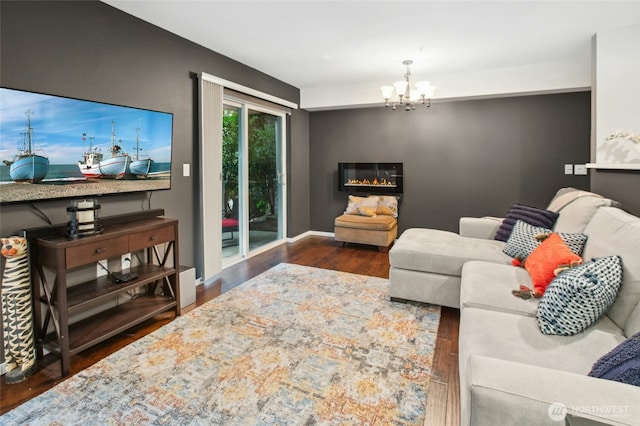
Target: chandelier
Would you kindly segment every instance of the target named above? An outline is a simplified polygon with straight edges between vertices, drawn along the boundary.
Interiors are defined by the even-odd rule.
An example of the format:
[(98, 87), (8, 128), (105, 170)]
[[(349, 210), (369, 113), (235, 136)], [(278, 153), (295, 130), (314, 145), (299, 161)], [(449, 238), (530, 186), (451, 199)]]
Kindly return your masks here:
[(404, 75), (404, 80), (397, 81), (391, 86), (381, 86), (382, 95), (385, 100), (385, 108), (391, 105), (393, 110), (396, 110), (396, 102), (392, 98), (395, 92), (398, 99), (397, 104), (404, 105), (405, 111), (415, 110), (415, 106), (417, 102), (425, 105), (425, 107), (430, 107), (432, 98), (436, 88), (435, 86), (431, 85), (429, 81), (420, 81), (415, 83), (415, 88), (411, 88), (411, 76), (410, 65), (414, 62), (411, 60), (406, 60), (402, 62), (406, 67), (406, 72)]

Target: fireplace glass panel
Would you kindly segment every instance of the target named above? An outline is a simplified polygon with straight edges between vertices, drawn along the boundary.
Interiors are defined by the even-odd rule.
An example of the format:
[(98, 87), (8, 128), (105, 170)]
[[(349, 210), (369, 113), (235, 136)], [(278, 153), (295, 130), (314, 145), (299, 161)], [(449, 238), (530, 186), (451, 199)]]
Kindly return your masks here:
[(338, 163), (338, 177), (339, 191), (344, 191), (352, 193), (393, 194), (403, 194), (403, 163)]

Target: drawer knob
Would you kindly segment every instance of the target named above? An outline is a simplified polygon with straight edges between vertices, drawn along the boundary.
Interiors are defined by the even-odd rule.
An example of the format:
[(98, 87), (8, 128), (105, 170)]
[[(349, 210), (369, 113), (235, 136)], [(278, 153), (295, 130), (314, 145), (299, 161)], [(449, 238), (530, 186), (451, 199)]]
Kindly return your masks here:
[(155, 241), (153, 240), (157, 240), (158, 237), (155, 235), (151, 236), (150, 235), (150, 240)]
[(106, 251), (106, 248), (97, 248), (95, 251), (96, 254), (102, 253)]

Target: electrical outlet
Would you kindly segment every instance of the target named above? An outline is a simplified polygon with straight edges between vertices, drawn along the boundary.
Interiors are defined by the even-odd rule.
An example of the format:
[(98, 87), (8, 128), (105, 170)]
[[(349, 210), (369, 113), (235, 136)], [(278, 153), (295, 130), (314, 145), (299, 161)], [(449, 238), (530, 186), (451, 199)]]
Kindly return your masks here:
[(121, 255), (121, 270), (130, 269), (131, 267), (131, 253), (129, 253)]
[(98, 261), (96, 265), (96, 277), (99, 277), (107, 275), (108, 265), (108, 261), (109, 260), (105, 259), (104, 260)]
[(573, 164), (564, 164), (564, 174), (567, 175), (572, 175), (573, 173)]
[(587, 175), (587, 169), (585, 164), (575, 164), (574, 167), (574, 174), (577, 175)]

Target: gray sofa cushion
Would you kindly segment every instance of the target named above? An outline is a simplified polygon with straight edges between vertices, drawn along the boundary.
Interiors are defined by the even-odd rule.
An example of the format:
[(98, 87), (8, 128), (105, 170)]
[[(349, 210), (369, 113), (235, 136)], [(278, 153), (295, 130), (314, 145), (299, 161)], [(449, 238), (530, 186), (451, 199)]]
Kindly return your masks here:
[(537, 320), (531, 317), (484, 309), (464, 308), (461, 316), (459, 341), (461, 361), (466, 361), (470, 355), (480, 355), (577, 373), (586, 375), (599, 358), (626, 339), (621, 330), (604, 315), (596, 324), (577, 335), (568, 336), (543, 335), (538, 328)]
[[(627, 336), (631, 336), (640, 326), (636, 323), (632, 324), (631, 313), (640, 302), (640, 219), (616, 208), (608, 207), (600, 207), (584, 231), (589, 236), (583, 252), (583, 259), (587, 261), (596, 258), (617, 255), (622, 258), (623, 270), (623, 279), (616, 300), (606, 314), (619, 326), (624, 329)], [(628, 319), (630, 323), (626, 324)]]
[(461, 278), (457, 276), (410, 270), (402, 268), (390, 267), (389, 272), (389, 296), (393, 298), (415, 301), (456, 308), (460, 308), (460, 282)]
[[(608, 380), (603, 380), (577, 374), (479, 356), (473, 356), (470, 360), (468, 386), (473, 394), (469, 410), (462, 409), (461, 425), (469, 424), (469, 420), (475, 426), (518, 425), (547, 425), (551, 426), (570, 425), (592, 426), (615, 425), (637, 425), (640, 418), (640, 404), (632, 404), (631, 401), (640, 401), (640, 388)], [(571, 417), (571, 422), (554, 421), (549, 414), (553, 404), (563, 404), (567, 410), (567, 420)], [(465, 392), (461, 388), (461, 400), (465, 397)], [(573, 421), (580, 417), (580, 422)]]
[[(521, 364), (524, 368), (536, 366), (557, 370), (559, 374), (576, 373), (585, 377), (596, 360), (625, 340), (619, 328), (606, 316), (581, 334), (573, 336), (550, 336), (540, 333), (535, 318), (527, 316), (470, 307), (464, 307), (461, 313), (459, 339), (459, 359), (461, 411), (461, 424), (468, 424), (471, 411), (478, 411), (477, 407), (471, 408), (470, 389), (474, 375), (480, 371), (472, 367), (472, 360), (479, 356), (496, 359), (492, 363), (499, 364), (498, 360), (510, 361)], [(494, 401), (486, 409), (493, 412), (500, 409), (515, 410), (523, 409), (516, 403)], [(525, 389), (532, 384), (515, 378), (518, 388)], [(528, 379), (535, 382), (537, 378), (533, 376)], [(499, 422), (494, 424), (511, 424)], [(534, 424), (545, 424), (540, 421)]]
[(503, 219), (495, 217), (486, 216), (481, 218), (473, 217), (461, 217), (459, 220), (459, 235), (465, 237), (487, 239), (493, 239)]
[(524, 268), (479, 261), (470, 261), (465, 264), (463, 268), (460, 295), (460, 301), (461, 309), (472, 307), (523, 315), (535, 318), (539, 299), (534, 299), (525, 300), (512, 294), (512, 290), (517, 290), (520, 284), (531, 287), (531, 281), (528, 273)]
[(468, 260), (483, 260), (496, 263), (511, 264), (511, 258), (502, 252), (505, 242), (462, 237), (455, 233), (441, 230), (412, 228), (404, 231), (389, 252), (389, 259), (391, 267), (457, 276), (461, 275), (462, 267)]
[(604, 198), (597, 194), (572, 188), (562, 188), (554, 197), (547, 208), (556, 211), (560, 214), (554, 225), (553, 230), (557, 232), (578, 233), (583, 232), (589, 222), (593, 216), (600, 207), (619, 207), (620, 204), (610, 199)]

